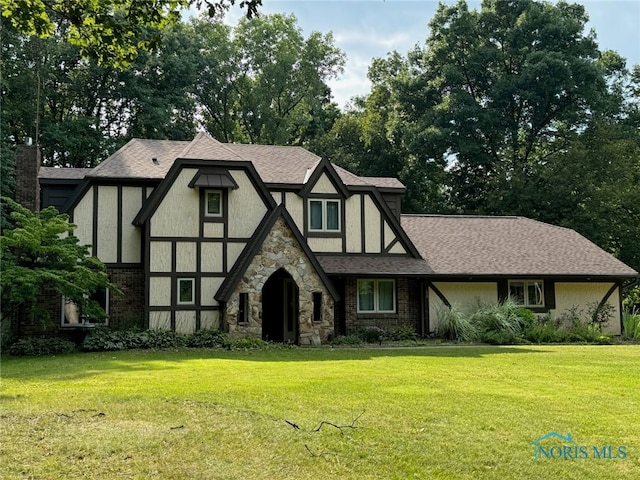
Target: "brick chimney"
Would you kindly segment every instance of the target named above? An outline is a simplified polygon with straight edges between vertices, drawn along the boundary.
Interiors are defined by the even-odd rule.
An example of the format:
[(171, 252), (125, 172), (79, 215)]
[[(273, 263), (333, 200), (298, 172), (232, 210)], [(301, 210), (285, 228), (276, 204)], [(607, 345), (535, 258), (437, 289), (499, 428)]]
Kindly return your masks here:
[(28, 141), (23, 145), (18, 145), (16, 153), (16, 184), (15, 191), (16, 201), (32, 211), (40, 211), (40, 188), (38, 178), (38, 174), (41, 164), (41, 154), (38, 147), (30, 144), (32, 142)]

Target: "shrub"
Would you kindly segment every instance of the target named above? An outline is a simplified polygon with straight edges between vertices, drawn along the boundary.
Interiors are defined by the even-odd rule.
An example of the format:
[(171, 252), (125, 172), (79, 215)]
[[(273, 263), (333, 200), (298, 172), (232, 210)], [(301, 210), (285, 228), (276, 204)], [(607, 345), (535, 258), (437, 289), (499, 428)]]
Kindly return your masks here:
[(228, 347), (230, 343), (228, 336), (224, 332), (217, 330), (202, 330), (190, 335), (187, 339), (187, 346), (193, 348), (205, 348)]
[(606, 303), (601, 305), (597, 302), (588, 305), (587, 312), (592, 323), (598, 324), (601, 328), (607, 324), (613, 316), (615, 310), (612, 304)]
[(418, 335), (413, 327), (409, 325), (405, 325), (387, 334), (386, 338), (392, 341), (414, 341), (418, 340)]
[(553, 320), (549, 314), (540, 318), (535, 321), (525, 330), (523, 335), (526, 340), (535, 343), (555, 343), (562, 342), (564, 338), (564, 333), (560, 330), (560, 326), (558, 322)]
[(636, 310), (631, 311), (625, 310), (623, 313), (623, 334), (624, 338), (634, 340), (640, 340), (640, 313), (636, 313)]
[(437, 312), (438, 324), (435, 332), (437, 336), (447, 340), (462, 341), (472, 341), (477, 339), (477, 331), (476, 327), (471, 321), (469, 317), (456, 306), (452, 306), (451, 308)]
[(85, 339), (82, 345), (82, 349), (86, 351), (111, 351), (131, 349), (154, 349), (175, 348), (186, 346), (187, 342), (186, 337), (171, 331), (158, 329), (142, 331), (132, 330), (111, 330), (107, 327), (96, 327)]
[(169, 330), (157, 329), (152, 329), (140, 333), (139, 335), (143, 340), (142, 345), (133, 347), (134, 348), (161, 349), (185, 347), (187, 344), (187, 339), (185, 336)]
[(350, 334), (352, 335), (339, 335), (333, 340), (332, 345), (350, 345), (354, 346), (357, 345), (361, 345), (363, 341), (358, 335)]
[(494, 332), (498, 335), (489, 334), (489, 338), (495, 339), (502, 338), (509, 341), (507, 343), (514, 343), (515, 339), (522, 336), (525, 330), (533, 324), (535, 320), (535, 315), (529, 310), (518, 305), (512, 300), (507, 300), (497, 304), (482, 305), (471, 317), (471, 321), (481, 333), (481, 337), (488, 332)]
[(90, 334), (85, 337), (81, 348), (86, 351), (112, 351), (123, 350), (137, 347), (135, 337), (138, 332), (128, 331), (114, 331), (105, 326), (98, 326)]
[(35, 337), (31, 337), (19, 340), (9, 347), (9, 351), (11, 355), (18, 356), (40, 356), (62, 354), (74, 352), (77, 346), (72, 342), (64, 338), (52, 337), (43, 338)]
[(359, 329), (356, 334), (363, 342), (368, 343), (381, 343), (387, 333), (382, 329), (376, 326), (369, 326)]
[(240, 339), (231, 340), (227, 346), (227, 348), (234, 350), (235, 349), (245, 349), (243, 350), (252, 349), (260, 349), (264, 348), (269, 347), (269, 343), (261, 339), (257, 338), (242, 338)]

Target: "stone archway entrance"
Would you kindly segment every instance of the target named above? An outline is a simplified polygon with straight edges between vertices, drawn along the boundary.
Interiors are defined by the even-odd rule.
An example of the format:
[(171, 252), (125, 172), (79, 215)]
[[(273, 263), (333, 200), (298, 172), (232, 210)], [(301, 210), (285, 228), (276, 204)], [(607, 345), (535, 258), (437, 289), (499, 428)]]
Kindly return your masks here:
[(299, 329), (299, 288), (290, 274), (283, 269), (279, 269), (268, 279), (262, 290), (262, 340), (279, 342), (298, 343)]

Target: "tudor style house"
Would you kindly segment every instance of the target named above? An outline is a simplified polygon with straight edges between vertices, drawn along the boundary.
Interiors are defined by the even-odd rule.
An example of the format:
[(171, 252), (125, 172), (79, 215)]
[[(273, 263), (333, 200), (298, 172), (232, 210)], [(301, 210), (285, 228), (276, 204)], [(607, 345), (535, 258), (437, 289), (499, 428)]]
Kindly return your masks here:
[[(613, 334), (621, 331), (621, 285), (639, 274), (573, 231), (519, 217), (404, 215), (399, 210), (404, 187), (396, 178), (359, 177), (299, 147), (223, 144), (201, 132), (191, 141), (175, 141), (134, 139), (93, 169), (39, 168), (39, 155), (35, 147), (22, 147), (18, 160), (18, 201), (36, 208), (52, 205), (67, 213), (77, 227), (75, 234), (107, 267), (111, 281), (122, 290), (123, 296), (99, 291), (99, 297), (109, 316), (109, 324), (117, 327), (137, 319), (149, 327), (188, 333), (204, 329), (222, 329), (234, 336), (253, 336), (271, 340), (315, 345), (329, 341), (333, 335), (350, 333), (364, 326), (378, 326), (388, 331), (408, 325), (424, 336), (436, 328), (439, 311), (452, 305), (470, 309), (480, 301), (495, 302), (510, 297), (535, 312), (549, 312), (559, 315), (570, 309), (609, 303), (616, 315), (607, 327)], [(56, 329), (82, 329), (93, 323), (59, 297), (51, 306)]]

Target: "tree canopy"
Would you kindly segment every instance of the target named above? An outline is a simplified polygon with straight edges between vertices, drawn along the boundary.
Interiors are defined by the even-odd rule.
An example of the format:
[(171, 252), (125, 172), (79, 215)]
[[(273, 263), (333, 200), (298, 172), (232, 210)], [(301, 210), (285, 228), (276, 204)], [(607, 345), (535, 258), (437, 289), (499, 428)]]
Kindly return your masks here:
[[(97, 59), (100, 64), (122, 67), (129, 65), (135, 58), (139, 50), (155, 49), (160, 43), (160, 33), (163, 28), (177, 24), (181, 17), (181, 11), (193, 5), (199, 9), (204, 8), (212, 18), (236, 3), (236, 0), (158, 0), (148, 1), (126, 0), (4, 0), (2, 4), (2, 14), (21, 34), (38, 36), (43, 38), (53, 36), (57, 28), (65, 27), (65, 38), (73, 45), (80, 47), (80, 51), (83, 56)], [(257, 12), (262, 0), (241, 0), (239, 4), (241, 8), (245, 8), (248, 17), (254, 16)]]
[(21, 141), (24, 136), (34, 137), (43, 152), (43, 164), (50, 166), (93, 167), (132, 137), (156, 139), (186, 140), (193, 138), (197, 128), (204, 129), (221, 141), (307, 145), (312, 139), (330, 128), (339, 111), (331, 101), (327, 81), (339, 73), (344, 65), (344, 54), (336, 48), (331, 35), (313, 32), (307, 37), (303, 36), (294, 16), (267, 15), (243, 20), (235, 27), (207, 19), (196, 19), (163, 29), (161, 45), (154, 52), (141, 52), (128, 69), (120, 70), (81, 57), (78, 47), (69, 44), (61, 31), (46, 39), (23, 35), (11, 28), (6, 28), (1, 53), (3, 114), (0, 118), (4, 140), (8, 143)]

